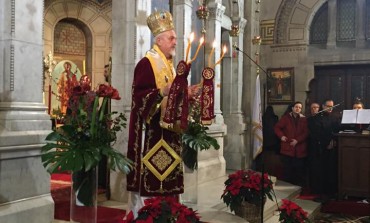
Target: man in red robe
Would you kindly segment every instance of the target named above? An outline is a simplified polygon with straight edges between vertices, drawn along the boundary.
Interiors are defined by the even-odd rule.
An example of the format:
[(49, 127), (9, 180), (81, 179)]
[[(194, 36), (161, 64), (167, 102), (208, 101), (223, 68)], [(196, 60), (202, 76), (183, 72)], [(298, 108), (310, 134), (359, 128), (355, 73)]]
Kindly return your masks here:
[(134, 73), (134, 78), (132, 88), (132, 107), (129, 125), (129, 136), (127, 157), (131, 159), (134, 163), (134, 167), (127, 177), (127, 190), (131, 191), (129, 203), (129, 208), (134, 212), (135, 218), (138, 210), (143, 206), (143, 200), (149, 196), (171, 196), (180, 194), (184, 192), (183, 177), (183, 170), (180, 156), (182, 148), (181, 141), (181, 134), (176, 133), (160, 127), (160, 107), (163, 97), (167, 96), (169, 92), (171, 84), (175, 77), (175, 71), (172, 63), (172, 59), (175, 55), (175, 49), (177, 42), (177, 36), (174, 30), (171, 13), (167, 12), (155, 12), (148, 17), (147, 22), (150, 29), (155, 37), (155, 44), (137, 64)]

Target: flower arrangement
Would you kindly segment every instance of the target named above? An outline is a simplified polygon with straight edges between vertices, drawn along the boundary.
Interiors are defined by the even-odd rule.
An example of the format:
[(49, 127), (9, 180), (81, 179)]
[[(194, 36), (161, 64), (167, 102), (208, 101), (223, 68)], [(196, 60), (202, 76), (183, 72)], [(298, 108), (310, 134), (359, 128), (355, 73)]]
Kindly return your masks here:
[(161, 197), (156, 197), (148, 199), (144, 201), (145, 206), (138, 211), (138, 217), (135, 219), (133, 219), (133, 214), (134, 213), (130, 212), (127, 218), (127, 223), (200, 223), (200, 218), (196, 212), (189, 208), (179, 203), (175, 197)]
[[(239, 170), (234, 173), (229, 175), (228, 179), (225, 182), (225, 189), (221, 197), (224, 203), (229, 207), (231, 211), (235, 211), (239, 207), (241, 206), (242, 202), (247, 202), (258, 206), (262, 202), (261, 197), (261, 187), (262, 175), (259, 173), (252, 170)], [(265, 199), (266, 195), (272, 201), (273, 190), (272, 181), (269, 179), (268, 174), (263, 174), (263, 196)]]
[(279, 217), (279, 221), (283, 223), (302, 223), (309, 222), (309, 221), (307, 217), (308, 214), (299, 206), (295, 203), (289, 200), (284, 199), (282, 200), (282, 204), (279, 208), (280, 213)]
[[(109, 166), (113, 171), (117, 168), (124, 173), (128, 173), (132, 166), (132, 162), (122, 154), (111, 147), (117, 139), (116, 133), (126, 126), (126, 119), (123, 113), (117, 115), (117, 112), (106, 112), (108, 99), (120, 100), (119, 92), (110, 85), (101, 84), (96, 91), (91, 91), (90, 80), (87, 75), (81, 77), (79, 84), (71, 90), (67, 109), (67, 113), (64, 118), (64, 125), (53, 130), (46, 138), (47, 143), (42, 148), (42, 152), (41, 157), (43, 165), (49, 173), (53, 173), (67, 171), (74, 173), (81, 172), (88, 172), (92, 170), (96, 167), (104, 155), (110, 161)], [(88, 174), (79, 174), (83, 177), (78, 180), (73, 182), (73, 187), (75, 191), (80, 191), (78, 198), (85, 206), (92, 206), (92, 201), (89, 197), (89, 193), (81, 193), (91, 190), (91, 181), (87, 178)], [(100, 97), (102, 100), (101, 106), (99, 106)]]

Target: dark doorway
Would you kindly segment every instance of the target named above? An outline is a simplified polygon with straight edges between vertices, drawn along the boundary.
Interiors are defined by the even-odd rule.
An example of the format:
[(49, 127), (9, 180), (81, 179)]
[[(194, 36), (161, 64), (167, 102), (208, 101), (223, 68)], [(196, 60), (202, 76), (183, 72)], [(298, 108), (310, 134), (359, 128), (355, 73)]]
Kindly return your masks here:
[(334, 100), (335, 104), (341, 103), (337, 108), (337, 111), (341, 111), (345, 109), (352, 109), (353, 102), (357, 99), (361, 99), (365, 106), (365, 108), (370, 108), (370, 64), (365, 64), (363, 65), (351, 65), (329, 66), (319, 66), (315, 67), (315, 78), (310, 83), (310, 89), (308, 97), (310, 103), (315, 102), (322, 103), (325, 99), (329, 98)]

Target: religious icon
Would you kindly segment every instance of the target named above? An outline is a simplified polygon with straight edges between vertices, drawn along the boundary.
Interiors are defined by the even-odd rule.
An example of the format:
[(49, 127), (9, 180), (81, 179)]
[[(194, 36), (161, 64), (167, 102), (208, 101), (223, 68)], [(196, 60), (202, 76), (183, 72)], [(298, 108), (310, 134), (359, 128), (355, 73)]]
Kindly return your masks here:
[(69, 60), (63, 60), (56, 65), (54, 70), (52, 74), (52, 99), (51, 104), (52, 110), (59, 110), (62, 114), (66, 114), (69, 97), (71, 95), (73, 87), (77, 86), (79, 80), (81, 76), (81, 72), (80, 71), (75, 63)]
[(275, 69), (268, 69), (267, 71), (269, 75), (267, 83), (267, 91), (268, 104), (288, 104), (293, 102), (294, 100), (294, 69), (292, 68), (279, 68)]

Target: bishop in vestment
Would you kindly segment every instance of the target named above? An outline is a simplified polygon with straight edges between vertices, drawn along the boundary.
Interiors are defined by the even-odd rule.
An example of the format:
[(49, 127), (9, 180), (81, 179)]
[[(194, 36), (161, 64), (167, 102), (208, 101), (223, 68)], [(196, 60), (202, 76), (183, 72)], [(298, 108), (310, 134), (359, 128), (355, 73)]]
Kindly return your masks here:
[(160, 196), (175, 195), (183, 193), (184, 189), (183, 182), (183, 170), (180, 156), (182, 148), (181, 145), (181, 134), (160, 127), (160, 108), (163, 98), (168, 95), (171, 84), (174, 79), (176, 74), (172, 62), (172, 58), (175, 54), (175, 48), (177, 41), (177, 37), (173, 26), (171, 13), (167, 12), (156, 12), (148, 17), (147, 22), (150, 29), (155, 37), (155, 43), (152, 49), (146, 53), (145, 57), (140, 60), (135, 68), (132, 89), (132, 108), (129, 125), (128, 157), (134, 162), (134, 168), (127, 177), (127, 187), (128, 191), (137, 192), (141, 196)]

